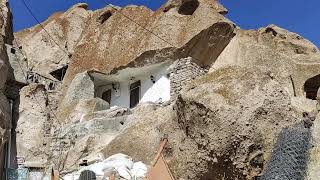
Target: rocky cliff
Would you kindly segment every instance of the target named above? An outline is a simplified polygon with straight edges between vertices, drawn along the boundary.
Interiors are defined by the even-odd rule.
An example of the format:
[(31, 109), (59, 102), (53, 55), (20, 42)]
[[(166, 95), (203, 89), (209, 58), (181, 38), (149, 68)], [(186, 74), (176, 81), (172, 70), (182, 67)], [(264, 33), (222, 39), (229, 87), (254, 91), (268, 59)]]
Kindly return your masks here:
[(11, 135), (11, 129), (13, 128), (12, 123), (12, 114), (11, 107), (12, 103), (9, 103), (8, 97), (10, 97), (11, 93), (7, 91), (9, 84), (14, 81), (13, 71), (10, 65), (7, 53), (5, 44), (12, 44), (12, 39), (13, 35), (12, 28), (12, 16), (8, 6), (8, 2), (3, 0), (4, 1), (0, 1), (1, 14), (0, 19), (1, 34), (0, 41), (0, 156), (1, 160), (0, 167), (0, 173), (2, 174), (4, 166), (4, 160), (6, 157), (6, 145)]
[[(316, 169), (320, 166), (319, 157), (318, 125), (320, 119), (309, 118), (306, 114), (318, 113), (317, 91), (320, 86), (320, 51), (316, 46), (299, 35), (273, 25), (254, 30), (242, 30), (223, 16), (228, 12), (218, 1), (200, 0), (170, 0), (156, 11), (140, 6), (117, 7), (110, 5), (94, 11), (88, 10), (88, 5), (83, 3), (75, 5), (65, 12), (56, 13), (40, 25), (15, 33), (16, 43), (11, 46), (12, 37), (9, 32), (3, 42), (9, 48), (20, 49), (16, 56), (12, 55), (8, 58), (4, 47), (0, 83), (2, 89), (8, 78), (3, 78), (9, 71), (16, 76), (20, 84), (27, 85), (20, 90), (19, 118), (17, 124), (17, 153), (25, 158), (28, 163), (37, 163), (44, 167), (54, 166), (64, 174), (77, 170), (79, 164), (85, 160), (93, 164), (101, 152), (105, 157), (118, 153), (125, 153), (135, 160), (150, 164), (157, 151), (160, 138), (167, 136), (169, 142), (163, 154), (175, 179), (250, 179), (268, 176), (290, 177), (317, 179)], [(110, 109), (110, 104), (96, 95), (103, 82), (109, 83), (113, 91), (118, 91), (114, 81), (126, 77), (131, 83), (135, 77), (131, 74), (158, 70), (159, 66), (167, 67), (171, 70), (164, 76), (171, 81), (170, 88), (174, 95), (169, 102), (140, 103), (136, 108), (115, 107)], [(280, 171), (285, 163), (272, 163), (288, 156), (292, 159), (294, 168), (284, 171)], [(5, 100), (0, 118), (7, 119), (9, 106)], [(28, 73), (25, 81), (23, 72), (16, 65), (18, 60), (25, 60), (22, 69)], [(296, 136), (281, 139), (286, 132), (295, 132)], [(4, 21), (4, 29), (10, 32), (10, 21)], [(7, 121), (0, 120), (4, 130)], [(153, 76), (147, 76), (148, 81), (155, 81)], [(8, 71), (9, 62), (13, 65), (13, 69)], [(282, 153), (282, 146), (288, 148)]]
[[(88, 4), (79, 4), (75, 5), (66, 12), (53, 14), (49, 19), (42, 23), (46, 31), (42, 29), (39, 25), (22, 31), (15, 34), (17, 39), (23, 47), (29, 62), (29, 68), (49, 77), (50, 72), (57, 69), (66, 64), (70, 64), (66, 79), (66, 83), (71, 81), (76, 74), (89, 69), (96, 69), (104, 72), (108, 72), (115, 68), (126, 64), (142, 55), (146, 58), (150, 58), (159, 56), (165, 58), (171, 54), (174, 50), (182, 47), (196, 35), (218, 22), (231, 22), (223, 16), (227, 11), (216, 1), (207, 1), (203, 0), (198, 2), (198, 6), (194, 7), (193, 13), (187, 14), (181, 10), (181, 2), (177, 1), (168, 2), (155, 12), (143, 6), (128, 6), (123, 8), (110, 6), (95, 11), (87, 10)], [(225, 46), (232, 36), (229, 32), (229, 37), (224, 34), (219, 46)], [(218, 51), (215, 56), (220, 53)]]

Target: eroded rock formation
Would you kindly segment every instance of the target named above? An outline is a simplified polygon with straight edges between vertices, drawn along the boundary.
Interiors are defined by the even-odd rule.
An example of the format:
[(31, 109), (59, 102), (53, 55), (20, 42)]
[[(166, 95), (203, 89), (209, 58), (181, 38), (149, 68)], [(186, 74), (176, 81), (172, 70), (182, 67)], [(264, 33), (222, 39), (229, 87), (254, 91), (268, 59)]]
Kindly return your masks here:
[(10, 65), (7, 53), (5, 44), (11, 44), (13, 35), (12, 28), (12, 16), (10, 11), (8, 5), (7, 1), (1, 0), (0, 3), (0, 8), (1, 12), (0, 21), (1, 34), (0, 41), (0, 156), (1, 160), (0, 165), (0, 173), (3, 174), (4, 165), (5, 160), (7, 157), (7, 143), (10, 138), (11, 134), (11, 129), (13, 128), (12, 119), (12, 112), (11, 107), (13, 98), (9, 103), (9, 97), (14, 98), (12, 93), (8, 92), (9, 87), (12, 82), (14, 82), (14, 78), (13, 71)]
[[(299, 35), (273, 25), (255, 30), (241, 30), (223, 16), (228, 12), (218, 1), (198, 0), (170, 0), (156, 11), (140, 6), (117, 7), (110, 5), (95, 11), (88, 10), (88, 5), (82, 3), (75, 5), (64, 13), (56, 13), (47, 20), (40, 25), (15, 33), (17, 43), (12, 43), (11, 20), (3, 21), (3, 32), (7, 33), (2, 39), (0, 67), (0, 120), (2, 139), (6, 130), (10, 129), (11, 112), (7, 99), (2, 93), (11, 86), (5, 85), (11, 83), (16, 90), (23, 86), (20, 92), (20, 103), (13, 105), (19, 111), (16, 131), (17, 135), (17, 155), (22, 156), (30, 163), (35, 162), (42, 167), (48, 167), (52, 164), (64, 174), (78, 169), (78, 165), (85, 160), (91, 163), (95, 162), (99, 153), (103, 153), (106, 157), (118, 153), (130, 155), (135, 160), (150, 164), (158, 148), (160, 139), (167, 135), (169, 142), (163, 153), (171, 171), (176, 179), (250, 179), (261, 176), (264, 172), (272, 155), (278, 136), (283, 129), (303, 122), (302, 111), (317, 112), (315, 101), (320, 84), (319, 68), (320, 62), (320, 53), (317, 47)], [(167, 88), (171, 94), (170, 101), (155, 100), (128, 107), (112, 107), (111, 98), (118, 98), (129, 91), (143, 87), (143, 83), (150, 84), (154, 94)], [(317, 172), (319, 152), (318, 131), (319, 118), (302, 127), (313, 136), (313, 141), (307, 142), (314, 145), (310, 150), (310, 161), (302, 174), (310, 179), (317, 179)], [(6, 96), (17, 97), (17, 91), (13, 91)], [(125, 80), (126, 88), (119, 89)], [(135, 99), (134, 93), (126, 98)], [(22, 68), (17, 65), (21, 60)], [(23, 71), (27, 72), (25, 78)]]

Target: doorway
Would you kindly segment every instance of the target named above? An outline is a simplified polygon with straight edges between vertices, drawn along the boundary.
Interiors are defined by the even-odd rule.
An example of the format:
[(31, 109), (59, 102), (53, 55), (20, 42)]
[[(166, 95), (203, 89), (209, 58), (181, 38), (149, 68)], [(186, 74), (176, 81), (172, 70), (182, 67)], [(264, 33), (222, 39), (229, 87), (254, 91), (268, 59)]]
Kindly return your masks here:
[(106, 90), (108, 91), (103, 92), (102, 97), (102, 99), (109, 103), (110, 106), (111, 100), (111, 89)]
[(131, 84), (130, 87), (130, 108), (132, 108), (136, 106), (139, 102), (140, 98), (140, 91), (141, 83), (140, 81), (136, 81), (136, 82)]

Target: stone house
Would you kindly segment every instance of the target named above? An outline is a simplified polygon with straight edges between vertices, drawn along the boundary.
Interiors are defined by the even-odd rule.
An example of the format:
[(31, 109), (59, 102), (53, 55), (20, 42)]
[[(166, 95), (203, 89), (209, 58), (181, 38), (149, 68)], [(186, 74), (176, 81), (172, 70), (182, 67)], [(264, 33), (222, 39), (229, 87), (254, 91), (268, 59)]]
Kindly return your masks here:
[(108, 74), (93, 70), (78, 74), (69, 86), (64, 102), (66, 105), (70, 105), (77, 100), (84, 99), (100, 98), (109, 103), (110, 107), (116, 107), (114, 106), (129, 108), (133, 108), (140, 103), (159, 103), (159, 104), (174, 100), (182, 89), (195, 78), (204, 74), (207, 71), (192, 60), (191, 56), (187, 58), (182, 58), (175, 61), (170, 60), (168, 61), (157, 63), (147, 64), (140, 67), (128, 67), (130, 66), (123, 67)]

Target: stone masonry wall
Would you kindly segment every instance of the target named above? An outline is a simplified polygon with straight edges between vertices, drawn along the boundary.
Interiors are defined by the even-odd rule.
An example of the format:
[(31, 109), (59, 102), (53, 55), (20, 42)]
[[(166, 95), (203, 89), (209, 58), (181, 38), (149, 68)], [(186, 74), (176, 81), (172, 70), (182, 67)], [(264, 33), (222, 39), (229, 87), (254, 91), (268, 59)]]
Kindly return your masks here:
[(170, 85), (171, 99), (175, 99), (182, 89), (194, 79), (200, 76), (206, 74), (207, 70), (194, 63), (191, 56), (187, 58), (183, 58), (176, 61), (170, 66)]

